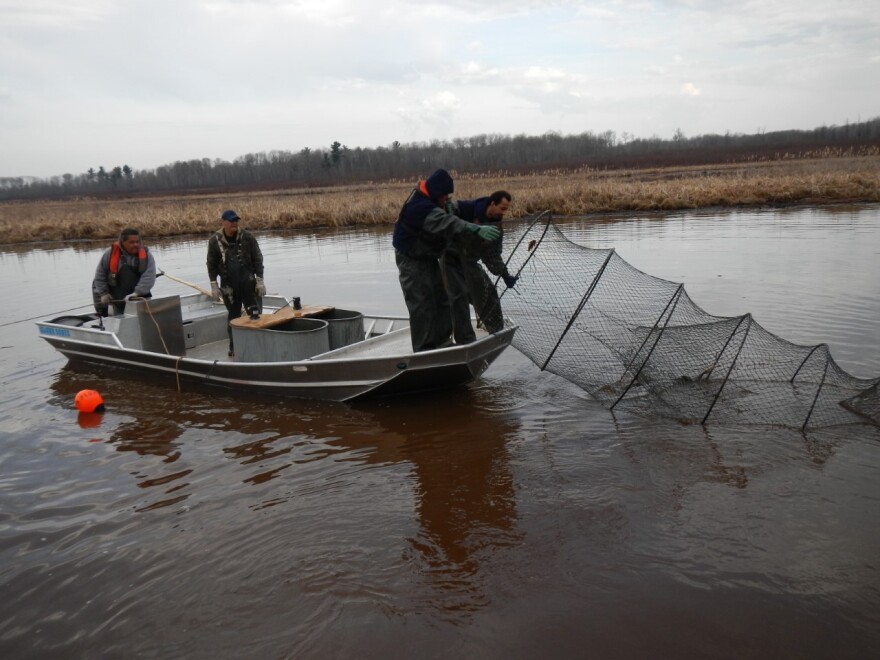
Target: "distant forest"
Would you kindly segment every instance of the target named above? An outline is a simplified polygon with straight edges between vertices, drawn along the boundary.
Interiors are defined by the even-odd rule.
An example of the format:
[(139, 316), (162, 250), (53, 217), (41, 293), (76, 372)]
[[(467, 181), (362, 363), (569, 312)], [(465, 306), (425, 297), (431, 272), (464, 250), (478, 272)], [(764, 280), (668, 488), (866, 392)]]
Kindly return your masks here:
[(679, 129), (671, 139), (643, 138), (611, 132), (564, 135), (552, 132), (537, 136), (488, 134), (442, 141), (419, 142), (372, 148), (350, 147), (335, 141), (326, 150), (305, 148), (298, 151), (275, 151), (247, 154), (230, 161), (207, 158), (176, 162), (150, 170), (133, 169), (130, 165), (100, 166), (79, 174), (65, 174), (44, 179), (28, 177), (0, 177), (0, 200), (18, 200), (75, 197), (107, 197), (137, 195), (203, 193), (323, 186), (394, 180), (413, 180), (440, 166), (459, 173), (517, 174), (582, 168), (613, 169), (699, 165), (874, 153), (880, 145), (880, 116), (867, 121), (837, 126), (825, 126), (811, 130), (792, 130), (749, 134), (711, 134), (687, 138)]

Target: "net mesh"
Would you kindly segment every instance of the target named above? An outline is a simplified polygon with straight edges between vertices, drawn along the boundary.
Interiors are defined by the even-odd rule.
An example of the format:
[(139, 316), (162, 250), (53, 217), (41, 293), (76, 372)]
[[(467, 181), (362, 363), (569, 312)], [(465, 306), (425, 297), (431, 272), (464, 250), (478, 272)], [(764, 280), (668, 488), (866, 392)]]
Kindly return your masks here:
[(698, 423), (779, 425), (804, 429), (869, 421), (880, 425), (879, 379), (859, 379), (847, 373), (834, 362), (826, 345), (806, 346), (795, 345), (764, 329), (749, 315), (733, 317), (712, 316), (693, 302), (681, 285), (640, 272), (610, 249), (593, 249), (573, 243), (556, 227), (548, 211), (532, 222), (506, 230), (505, 249), (509, 270), (520, 277), (515, 289), (503, 292), (501, 303), (506, 319), (519, 326), (512, 344), (540, 367), (573, 382), (611, 409)]

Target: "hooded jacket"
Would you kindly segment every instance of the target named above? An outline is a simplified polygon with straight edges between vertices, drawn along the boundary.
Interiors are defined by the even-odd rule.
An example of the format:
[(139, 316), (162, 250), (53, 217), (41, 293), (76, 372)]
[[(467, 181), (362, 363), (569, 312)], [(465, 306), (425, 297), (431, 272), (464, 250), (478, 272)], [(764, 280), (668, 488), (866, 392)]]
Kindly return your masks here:
[(445, 170), (439, 169), (426, 179), (420, 182), (407, 199), (402, 208), (394, 228), (392, 243), (396, 250), (411, 258), (427, 260), (439, 258), (451, 237), (465, 232), (477, 231), (477, 227), (447, 212), (437, 204), (437, 199), (454, 191), (454, 185), (451, 177)]

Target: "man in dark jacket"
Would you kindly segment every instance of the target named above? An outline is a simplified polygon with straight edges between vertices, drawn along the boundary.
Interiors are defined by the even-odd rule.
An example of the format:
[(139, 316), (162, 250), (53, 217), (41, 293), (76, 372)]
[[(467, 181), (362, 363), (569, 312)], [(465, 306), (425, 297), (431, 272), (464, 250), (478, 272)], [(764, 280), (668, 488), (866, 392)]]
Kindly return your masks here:
[[(266, 293), (263, 277), (264, 272), (263, 257), (255, 237), (249, 231), (239, 228), (240, 217), (232, 210), (226, 210), (221, 217), (222, 228), (214, 233), (209, 240), (207, 256), (207, 266), (212, 294), (215, 299), (222, 299), (228, 311), (228, 321), (241, 317), (242, 306), (250, 313), (257, 313), (261, 311), (261, 299)], [(234, 350), (231, 326), (228, 326), (229, 346), (229, 357), (234, 356)], [(216, 280), (219, 274), (220, 280), (219, 286)]]
[(454, 189), (453, 179), (444, 169), (438, 169), (414, 189), (404, 204), (395, 225), (392, 242), (395, 249), (400, 283), (409, 314), (412, 344), (414, 353), (449, 346), (452, 324), (449, 301), (443, 281), (438, 260), (453, 237), (463, 233), (475, 233), (483, 240), (495, 240), (500, 234), (497, 228), (470, 223), (446, 211), (446, 203)]
[(508, 270), (502, 257), (503, 232), (501, 223), (512, 199), (508, 192), (500, 190), (487, 197), (470, 200), (462, 200), (452, 204), (451, 209), (457, 216), (481, 226), (493, 226), (499, 230), (499, 237), (491, 241), (475, 241), (471, 234), (463, 234), (455, 239), (443, 255), (441, 263), (446, 279), (451, 305), (453, 324), (453, 333), (458, 344), (476, 339), (470, 319), (470, 304), (474, 307), (478, 318), (489, 332), (497, 332), (503, 328), (503, 318), (499, 297), (494, 284), (479, 263), (481, 261), (492, 274), (501, 277), (508, 288), (513, 287), (517, 280)]
[(139, 231), (133, 228), (124, 228), (121, 233), (119, 240), (103, 253), (96, 270), (92, 285), (93, 299), (96, 311), (102, 316), (108, 316), (110, 303), (113, 303), (114, 315), (124, 314), (125, 301), (136, 297), (147, 298), (151, 297), (151, 290), (156, 281), (157, 271), (156, 263), (151, 253), (142, 243)]

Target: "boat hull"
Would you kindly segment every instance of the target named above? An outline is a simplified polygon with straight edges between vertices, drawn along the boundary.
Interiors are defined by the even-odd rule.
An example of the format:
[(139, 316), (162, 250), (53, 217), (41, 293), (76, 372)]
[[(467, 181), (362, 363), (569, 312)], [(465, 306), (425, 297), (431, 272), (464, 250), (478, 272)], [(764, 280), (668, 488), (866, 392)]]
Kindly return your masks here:
[(496, 334), (485, 334), (474, 343), (418, 353), (394, 350), (409, 343), (409, 329), (404, 327), (388, 331), (385, 336), (375, 337), (344, 348), (307, 359), (288, 362), (243, 362), (227, 359), (204, 359), (125, 347), (114, 333), (93, 327), (71, 327), (47, 321), (38, 324), (41, 337), (73, 363), (84, 363), (123, 369), (129, 372), (156, 377), (181, 389), (187, 384), (255, 393), (263, 395), (337, 401), (349, 401), (366, 397), (391, 396), (457, 386), (479, 377), (511, 342), (516, 328), (508, 328)]

